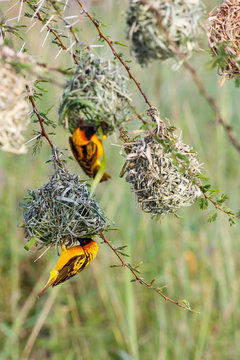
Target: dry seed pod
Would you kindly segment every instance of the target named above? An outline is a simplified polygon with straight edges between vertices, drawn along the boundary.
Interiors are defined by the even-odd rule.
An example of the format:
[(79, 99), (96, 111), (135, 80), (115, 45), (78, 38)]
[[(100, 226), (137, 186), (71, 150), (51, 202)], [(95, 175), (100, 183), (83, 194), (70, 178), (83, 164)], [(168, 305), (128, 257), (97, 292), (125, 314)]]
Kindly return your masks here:
[(130, 113), (130, 109), (128, 104), (131, 100), (126, 88), (127, 82), (127, 78), (121, 74), (120, 69), (116, 67), (115, 63), (108, 61), (103, 61), (89, 52), (82, 56), (76, 69), (76, 73), (67, 85), (63, 94), (59, 110), (59, 120), (60, 124), (69, 129), (72, 134), (79, 125), (79, 120), (83, 120), (89, 125), (101, 125), (105, 134), (111, 134), (115, 129), (120, 127), (127, 119)]
[(220, 52), (226, 54), (221, 57), (221, 63), (219, 63), (218, 69), (219, 73), (222, 77), (221, 82), (222, 85), (226, 78), (227, 79), (235, 78), (236, 79), (240, 77), (240, 0), (226, 0), (223, 4), (214, 9), (210, 12), (208, 20), (209, 20), (210, 24), (208, 28), (208, 33), (209, 45), (214, 55), (218, 56)]
[(154, 136), (150, 135), (130, 141), (124, 143), (124, 147), (127, 154), (126, 157), (127, 164), (126, 171), (127, 172), (126, 181), (130, 183), (132, 192), (134, 191), (139, 202), (141, 203), (143, 211), (156, 215), (163, 215), (167, 213), (173, 213), (183, 206), (191, 205), (197, 197), (201, 196), (201, 192), (199, 188), (195, 183), (194, 179), (200, 171), (200, 165), (197, 159), (197, 155), (193, 152), (191, 147), (182, 142), (181, 138), (170, 132), (164, 121), (160, 119), (160, 117), (156, 109), (153, 108), (148, 111), (153, 121), (157, 121), (158, 127)]
[(160, 59), (161, 60), (172, 59), (171, 61), (176, 69), (181, 65), (180, 60), (176, 58), (174, 53), (171, 48), (161, 27), (162, 26), (167, 30), (170, 39), (178, 45), (180, 51), (189, 57), (193, 51), (198, 49), (198, 36), (200, 32), (200, 20), (203, 13), (203, 6), (201, 0), (131, 0), (127, 13), (128, 36), (134, 53), (140, 65), (145, 66), (149, 64), (152, 60)]
[(21, 133), (22, 131), (26, 130), (27, 126), (30, 121), (29, 114), (29, 107), (26, 100), (25, 87), (25, 81), (23, 77), (14, 70), (14, 68), (7, 64), (1, 64), (0, 71), (0, 149), (9, 152), (17, 153), (18, 154), (27, 152), (24, 143), (24, 138)]
[(41, 246), (54, 246), (61, 245), (72, 246), (76, 242), (76, 238), (89, 237), (96, 235), (108, 229), (109, 225), (104, 215), (97, 202), (91, 197), (86, 184), (80, 181), (79, 177), (70, 173), (65, 169), (59, 168), (56, 164), (56, 171), (47, 184), (36, 190), (28, 190), (28, 196), (24, 198), (20, 205), (23, 212), (24, 224), (27, 234), (27, 241), (34, 237)]

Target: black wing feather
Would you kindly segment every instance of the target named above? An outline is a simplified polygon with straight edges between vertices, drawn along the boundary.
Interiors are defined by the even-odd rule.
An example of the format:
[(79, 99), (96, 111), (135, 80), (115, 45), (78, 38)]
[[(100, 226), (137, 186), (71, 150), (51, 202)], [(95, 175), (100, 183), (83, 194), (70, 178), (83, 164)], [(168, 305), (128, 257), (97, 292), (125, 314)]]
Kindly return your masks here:
[(53, 287), (67, 280), (75, 275), (84, 269), (86, 261), (86, 255), (84, 254), (80, 254), (82, 255), (78, 255), (71, 258), (59, 272), (58, 276), (53, 285), (52, 284)]

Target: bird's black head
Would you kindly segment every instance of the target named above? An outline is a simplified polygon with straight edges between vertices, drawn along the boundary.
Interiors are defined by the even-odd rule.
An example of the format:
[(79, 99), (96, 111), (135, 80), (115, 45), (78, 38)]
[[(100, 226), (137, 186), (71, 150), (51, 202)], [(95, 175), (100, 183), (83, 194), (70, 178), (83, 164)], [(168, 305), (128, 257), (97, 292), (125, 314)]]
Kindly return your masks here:
[(84, 131), (86, 137), (89, 141), (91, 139), (93, 135), (97, 132), (99, 126), (91, 125), (82, 125), (84, 126), (80, 126), (80, 130)]
[(91, 241), (93, 240), (90, 238), (78, 238), (78, 240), (81, 246), (85, 246), (86, 245)]

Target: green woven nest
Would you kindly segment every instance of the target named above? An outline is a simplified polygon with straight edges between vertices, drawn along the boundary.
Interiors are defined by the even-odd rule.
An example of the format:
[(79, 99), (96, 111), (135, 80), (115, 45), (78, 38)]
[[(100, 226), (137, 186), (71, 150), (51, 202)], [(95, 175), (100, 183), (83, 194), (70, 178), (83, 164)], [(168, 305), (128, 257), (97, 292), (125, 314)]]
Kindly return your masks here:
[(124, 143), (124, 148), (127, 154), (126, 157), (127, 164), (126, 171), (127, 173), (126, 180), (130, 185), (131, 189), (135, 194), (139, 203), (140, 203), (144, 212), (150, 213), (154, 216), (170, 213), (174, 213), (182, 207), (191, 205), (197, 197), (201, 196), (201, 192), (198, 185), (196, 184), (197, 180), (196, 176), (200, 171), (200, 165), (197, 159), (197, 154), (193, 152), (191, 147), (182, 142), (181, 138), (170, 132), (164, 121), (160, 119), (159, 115), (153, 107), (149, 112), (153, 121), (157, 120), (158, 128), (154, 131), (155, 135), (147, 135), (144, 137), (135, 139)]
[(76, 70), (76, 73), (67, 85), (63, 94), (61, 103), (59, 109), (59, 120), (60, 124), (69, 129), (71, 133), (79, 126), (79, 120), (83, 120), (90, 125), (101, 125), (106, 135), (110, 134), (116, 129), (120, 127), (128, 118), (130, 114), (130, 110), (129, 103), (131, 100), (127, 91), (127, 78), (120, 73), (120, 69), (116, 67), (114, 62), (107, 61), (103, 61), (89, 53), (83, 55)]
[(200, 19), (203, 13), (203, 7), (200, 0), (131, 0), (127, 13), (128, 37), (131, 42), (132, 49), (138, 61), (141, 66), (146, 66), (152, 61), (158, 59), (163, 60), (172, 59), (173, 65), (177, 68), (181, 65), (181, 61), (176, 57), (161, 27), (162, 26), (165, 28), (171, 41), (175, 42), (181, 52), (189, 57), (193, 51), (198, 49), (198, 36), (200, 32)]
[(87, 237), (91, 237), (109, 229), (109, 224), (98, 204), (89, 194), (86, 184), (80, 181), (78, 176), (74, 175), (63, 169), (57, 168), (56, 172), (51, 178), (49, 182), (38, 189), (34, 190), (28, 190), (28, 196), (24, 198), (20, 206), (23, 212), (24, 226), (27, 232), (27, 240), (34, 238), (42, 246), (55, 246), (62, 245), (71, 246), (77, 243), (77, 238)]

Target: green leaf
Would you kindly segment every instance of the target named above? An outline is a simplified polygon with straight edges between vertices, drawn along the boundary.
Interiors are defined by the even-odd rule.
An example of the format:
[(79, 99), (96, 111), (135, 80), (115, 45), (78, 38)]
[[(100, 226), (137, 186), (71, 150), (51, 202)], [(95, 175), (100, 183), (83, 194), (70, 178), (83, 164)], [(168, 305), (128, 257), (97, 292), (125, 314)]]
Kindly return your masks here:
[(218, 198), (217, 197), (216, 201), (218, 205), (222, 205), (225, 201), (229, 199), (229, 197), (227, 195), (223, 194)]
[(186, 155), (180, 154), (182, 153), (177, 153), (176, 156), (177, 157), (182, 160), (189, 163), (190, 161), (188, 156)]
[(200, 189), (201, 189), (203, 193), (205, 193), (211, 189), (211, 185), (209, 184), (207, 184), (200, 187)]
[(38, 239), (33, 238), (32, 237), (24, 247), (24, 249), (28, 251), (36, 244), (37, 240)]
[(114, 44), (126, 47), (128, 46), (124, 43), (118, 41), (114, 41)]
[(229, 221), (230, 226), (235, 226), (236, 224), (236, 222), (234, 218), (230, 217), (229, 217), (228, 221)]
[(219, 193), (221, 191), (218, 189), (210, 189), (209, 192), (210, 196), (212, 197)]
[(206, 175), (201, 173), (202, 174), (197, 174), (197, 175), (200, 179), (205, 181), (209, 181), (209, 179)]
[(184, 300), (182, 300), (183, 305), (188, 308), (191, 309), (190, 304), (185, 298)]
[(206, 197), (201, 197), (199, 200), (199, 203), (200, 209), (205, 210), (208, 208), (208, 200), (204, 198)]
[(143, 265), (143, 261), (141, 261), (133, 268), (136, 269), (142, 266)]
[(208, 222), (215, 222), (217, 218), (218, 214), (216, 211), (215, 211), (211, 212), (211, 213), (208, 217)]
[(92, 196), (96, 188), (100, 182), (105, 171), (107, 163), (105, 154), (104, 152), (102, 159), (101, 166), (92, 183), (91, 188), (90, 196)]

